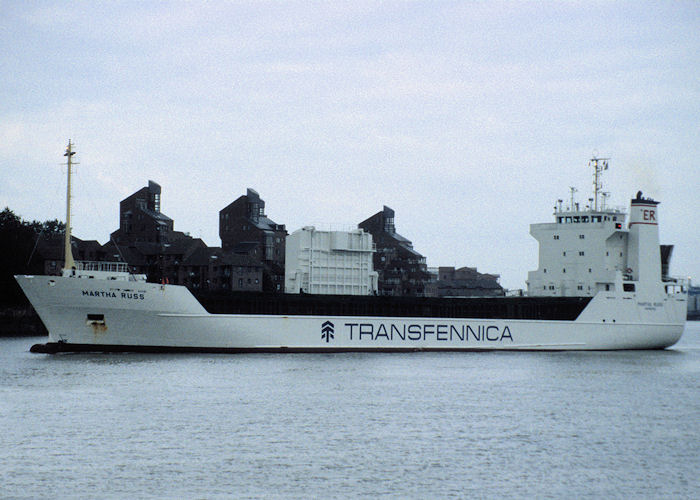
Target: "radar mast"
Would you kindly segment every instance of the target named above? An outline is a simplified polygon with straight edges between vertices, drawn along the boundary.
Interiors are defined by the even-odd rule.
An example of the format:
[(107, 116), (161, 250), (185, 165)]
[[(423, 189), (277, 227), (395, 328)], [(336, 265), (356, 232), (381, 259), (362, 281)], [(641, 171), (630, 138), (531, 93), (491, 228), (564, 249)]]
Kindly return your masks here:
[[(597, 212), (599, 205), (599, 199), (602, 195), (604, 200), (605, 195), (602, 191), (602, 183), (601, 179), (603, 171), (608, 169), (608, 160), (611, 158), (597, 158), (595, 155), (589, 162), (589, 166), (594, 167), (594, 179), (593, 183), (594, 189), (594, 201), (593, 210)], [(604, 201), (602, 201), (603, 205)]]

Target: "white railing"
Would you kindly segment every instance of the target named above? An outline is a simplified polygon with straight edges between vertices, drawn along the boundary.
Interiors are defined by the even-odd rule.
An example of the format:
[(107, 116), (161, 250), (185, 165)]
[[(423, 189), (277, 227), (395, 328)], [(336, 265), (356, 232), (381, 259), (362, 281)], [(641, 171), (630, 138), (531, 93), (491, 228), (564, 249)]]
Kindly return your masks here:
[(665, 276), (663, 281), (667, 294), (686, 294), (688, 291), (688, 279), (681, 277), (673, 277), (670, 276), (666, 277)]
[(82, 271), (116, 272), (128, 272), (128, 264), (123, 262), (114, 262), (92, 261), (76, 261), (76, 269)]

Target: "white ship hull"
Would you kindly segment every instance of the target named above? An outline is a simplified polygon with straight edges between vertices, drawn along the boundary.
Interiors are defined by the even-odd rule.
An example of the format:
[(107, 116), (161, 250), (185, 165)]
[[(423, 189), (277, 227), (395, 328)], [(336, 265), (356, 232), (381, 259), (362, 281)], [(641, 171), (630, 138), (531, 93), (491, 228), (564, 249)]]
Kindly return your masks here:
[(142, 282), (101, 280), (52, 276), (16, 276), (17, 280), (49, 331), (49, 342), (36, 350), (41, 352), (76, 351), (198, 351), (219, 352), (272, 351), (330, 351), (501, 350), (584, 350), (661, 349), (675, 344), (682, 334), (685, 322), (686, 298), (684, 294), (675, 295), (662, 293), (645, 297), (627, 293), (598, 293), (574, 321), (492, 319), (323, 316), (239, 315), (209, 314), (185, 287)]

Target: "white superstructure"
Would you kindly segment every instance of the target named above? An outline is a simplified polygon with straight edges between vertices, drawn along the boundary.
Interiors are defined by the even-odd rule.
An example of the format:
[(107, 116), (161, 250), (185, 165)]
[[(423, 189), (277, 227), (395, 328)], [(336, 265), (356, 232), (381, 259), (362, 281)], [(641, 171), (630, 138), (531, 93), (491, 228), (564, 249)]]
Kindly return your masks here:
[(373, 270), (373, 260), (374, 247), (371, 234), (359, 229), (344, 231), (319, 230), (313, 226), (306, 226), (294, 232), (286, 237), (285, 261), (285, 293), (301, 293), (339, 295), (371, 295), (376, 293), (378, 273)]
[(528, 273), (528, 294), (532, 296), (593, 296), (599, 291), (607, 291), (614, 290), (616, 281), (626, 272), (629, 257), (628, 246), (629, 231), (625, 224), (626, 214), (621, 210), (563, 209), (559, 205), (555, 212), (555, 222), (530, 225), (530, 233), (539, 242), (539, 268)]
[(539, 242), (539, 268), (528, 273), (528, 296), (593, 296), (600, 292), (620, 291), (630, 293), (662, 286), (661, 260), (658, 230), (659, 212), (658, 202), (644, 197), (638, 192), (636, 198), (631, 200), (629, 224), (626, 224), (626, 213), (620, 209), (607, 209), (601, 200), (600, 179), (603, 170), (607, 168), (607, 160), (593, 158), (590, 163), (595, 168), (594, 197), (589, 199), (590, 204), (582, 210), (574, 200), (575, 189), (571, 187), (571, 203), (567, 208), (562, 207), (563, 201), (558, 199), (554, 214), (555, 222), (530, 225), (530, 233)]

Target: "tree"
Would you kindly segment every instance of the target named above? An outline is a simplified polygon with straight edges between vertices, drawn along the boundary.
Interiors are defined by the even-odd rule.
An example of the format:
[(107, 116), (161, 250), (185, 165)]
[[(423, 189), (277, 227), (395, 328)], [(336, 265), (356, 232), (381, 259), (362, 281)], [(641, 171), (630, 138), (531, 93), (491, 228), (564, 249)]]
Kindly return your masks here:
[(30, 274), (44, 271), (36, 263), (32, 266), (30, 262), (30, 258), (40, 235), (54, 236), (65, 231), (65, 224), (57, 220), (42, 222), (35, 221), (29, 222), (23, 220), (7, 207), (0, 214), (0, 304), (21, 304), (27, 302), (14, 279), (14, 274)]

